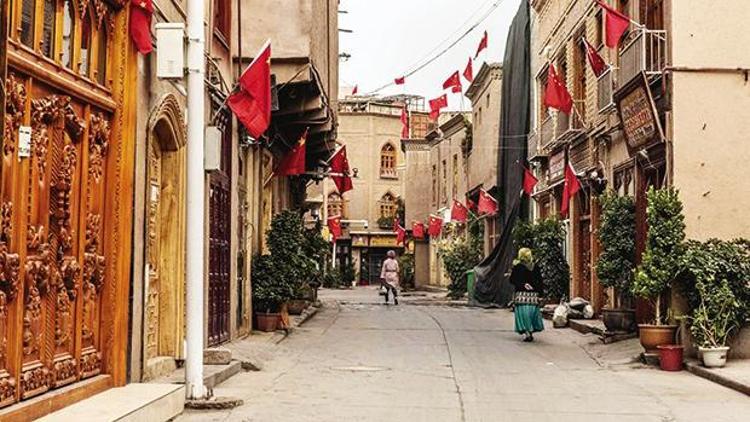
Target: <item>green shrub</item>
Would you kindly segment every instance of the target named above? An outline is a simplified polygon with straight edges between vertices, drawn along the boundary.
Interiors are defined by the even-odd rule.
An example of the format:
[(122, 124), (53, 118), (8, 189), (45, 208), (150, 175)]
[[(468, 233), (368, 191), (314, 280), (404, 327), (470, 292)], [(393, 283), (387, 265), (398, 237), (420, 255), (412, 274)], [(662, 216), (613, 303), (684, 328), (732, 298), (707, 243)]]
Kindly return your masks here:
[(404, 254), (398, 258), (400, 271), (399, 275), (401, 286), (404, 287), (412, 288), (415, 286), (414, 281), (415, 274), (414, 267), (414, 255), (410, 254)]
[(683, 243), (685, 236), (685, 227), (682, 204), (677, 191), (672, 188), (665, 188), (657, 190), (651, 187), (648, 192), (647, 220), (648, 230), (646, 245), (641, 264), (636, 270), (632, 286), (632, 293), (652, 302), (655, 310), (655, 324), (663, 324), (661, 309), (661, 297), (675, 279), (683, 250)]
[(535, 261), (539, 267), (543, 282), (543, 294), (546, 298), (557, 300), (568, 297), (570, 278), (570, 269), (564, 254), (565, 230), (562, 222), (553, 218), (549, 218), (533, 223), (518, 221), (513, 231), (514, 243), (516, 250), (525, 247), (532, 249)]
[(342, 277), (341, 273), (338, 268), (332, 268), (334, 269), (329, 269), (323, 277), (323, 286), (327, 288), (337, 288), (343, 285)]
[(251, 271), (252, 271), (252, 290), (253, 308), (260, 312), (274, 312), (278, 311), (280, 305), (294, 296), (295, 292), (293, 283), (288, 283), (278, 277), (277, 269), (280, 266), (272, 255), (258, 255), (253, 259)]
[(438, 251), (442, 259), (444, 268), (451, 281), (448, 287), (450, 297), (456, 299), (463, 297), (467, 291), (467, 285), (466, 272), (472, 269), (481, 261), (483, 252), (482, 242), (483, 240), (483, 225), (481, 221), (475, 219), (468, 222), (467, 233), (457, 233), (457, 226), (453, 224), (446, 225), (443, 236), (447, 239), (441, 242)]
[(635, 222), (635, 203), (633, 197), (619, 196), (613, 192), (609, 192), (601, 197), (602, 208), (601, 225), (598, 234), (602, 249), (596, 265), (597, 276), (602, 286), (615, 289), (615, 308), (621, 308), (629, 298), (635, 264), (636, 247), (635, 242), (636, 227)]

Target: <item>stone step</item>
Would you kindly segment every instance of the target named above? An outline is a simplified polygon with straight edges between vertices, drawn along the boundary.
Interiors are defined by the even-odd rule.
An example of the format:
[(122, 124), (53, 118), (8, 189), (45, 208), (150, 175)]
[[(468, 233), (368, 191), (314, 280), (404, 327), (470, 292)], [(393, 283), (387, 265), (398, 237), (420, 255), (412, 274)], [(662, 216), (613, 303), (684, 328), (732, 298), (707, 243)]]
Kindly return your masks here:
[(184, 409), (185, 397), (185, 389), (183, 385), (171, 384), (150, 384), (134, 383), (122, 387), (110, 389), (43, 417), (39, 421), (49, 422), (56, 421), (96, 421), (107, 422), (111, 421), (134, 422), (158, 422), (170, 420), (181, 413)]
[[(212, 389), (217, 385), (236, 374), (242, 371), (242, 363), (236, 359), (225, 365), (204, 365), (203, 370), (204, 380), (204, 384), (207, 388)], [(185, 376), (185, 367), (180, 367), (169, 375), (155, 380), (152, 382), (159, 383), (184, 384)]]

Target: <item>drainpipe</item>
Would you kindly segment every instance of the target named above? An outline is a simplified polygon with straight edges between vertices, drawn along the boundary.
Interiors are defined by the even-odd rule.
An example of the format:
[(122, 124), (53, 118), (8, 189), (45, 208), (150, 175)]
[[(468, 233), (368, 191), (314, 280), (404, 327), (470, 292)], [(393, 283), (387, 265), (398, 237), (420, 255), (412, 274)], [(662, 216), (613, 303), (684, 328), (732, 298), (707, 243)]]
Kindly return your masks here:
[(204, 147), (205, 91), (205, 60), (204, 56), (205, 44), (204, 23), (205, 9), (204, 0), (188, 0), (187, 7), (187, 171), (186, 244), (186, 363), (185, 382), (187, 399), (206, 399), (206, 389), (203, 383), (204, 320), (203, 316), (204, 292), (204, 250), (205, 242), (204, 223), (205, 201)]

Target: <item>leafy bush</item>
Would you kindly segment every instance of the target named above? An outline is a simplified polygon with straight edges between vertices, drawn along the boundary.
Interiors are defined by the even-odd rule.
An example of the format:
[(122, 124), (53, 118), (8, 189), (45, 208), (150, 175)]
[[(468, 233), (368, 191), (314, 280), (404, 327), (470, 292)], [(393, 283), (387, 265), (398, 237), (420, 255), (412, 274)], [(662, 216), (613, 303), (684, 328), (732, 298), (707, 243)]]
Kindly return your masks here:
[(685, 251), (680, 260), (679, 265), (678, 281), (691, 309), (688, 319), (693, 337), (697, 345), (707, 347), (725, 346), (730, 335), (741, 326), (750, 313), (750, 286), (746, 283), (750, 278), (750, 252), (746, 240), (724, 241), (717, 239), (711, 239), (705, 242), (691, 241), (686, 242)]
[(678, 192), (672, 188), (665, 188), (657, 190), (651, 187), (648, 192), (647, 220), (648, 228), (646, 246), (641, 265), (637, 268), (632, 286), (632, 291), (635, 295), (651, 301), (655, 310), (655, 324), (663, 324), (663, 320), (661, 312), (661, 297), (674, 280), (677, 274), (683, 250), (684, 233), (685, 227), (682, 204), (679, 199)]
[(351, 262), (341, 268), (341, 279), (343, 286), (348, 287), (352, 286), (352, 284), (356, 279), (356, 270), (353, 264)]
[(513, 231), (514, 243), (517, 249), (525, 247), (532, 249), (535, 261), (539, 267), (543, 281), (543, 294), (546, 298), (558, 300), (569, 296), (570, 270), (564, 255), (565, 230), (562, 222), (553, 218), (549, 218), (533, 223), (518, 221)]
[(253, 259), (251, 271), (252, 271), (252, 296), (254, 309), (260, 312), (276, 312), (281, 304), (286, 301), (294, 295), (294, 286), (291, 284), (278, 279), (276, 275), (276, 270), (279, 266), (272, 255), (258, 255)]
[(444, 229), (445, 240), (441, 242), (438, 252), (442, 259), (444, 268), (451, 281), (449, 287), (449, 297), (456, 299), (463, 297), (467, 291), (467, 285), (466, 272), (472, 269), (481, 261), (483, 252), (482, 242), (483, 236), (483, 226), (481, 222), (475, 219), (468, 222), (468, 229), (466, 234), (457, 233), (456, 226), (453, 224), (447, 225)]
[(415, 275), (414, 264), (414, 255), (410, 254), (404, 254), (398, 258), (399, 263), (399, 267), (400, 271), (399, 276), (402, 287), (407, 287), (414, 288), (414, 279)]
[(330, 264), (331, 256), (331, 250), (330, 243), (325, 240), (321, 233), (319, 224), (313, 228), (304, 230), (304, 236), (303, 251), (304, 255), (312, 261), (312, 268), (308, 283), (311, 287), (316, 288), (320, 286), (326, 269)]
[(323, 286), (327, 288), (337, 288), (343, 285), (342, 277), (341, 273), (338, 268), (332, 268), (334, 269), (329, 269), (323, 277)]
[(633, 197), (619, 196), (613, 192), (609, 192), (601, 197), (602, 209), (601, 226), (599, 230), (599, 239), (603, 248), (597, 262), (596, 269), (601, 286), (614, 288), (616, 296), (615, 308), (621, 308), (629, 295), (632, 282), (636, 251), (635, 238), (636, 231), (635, 220), (635, 203)]

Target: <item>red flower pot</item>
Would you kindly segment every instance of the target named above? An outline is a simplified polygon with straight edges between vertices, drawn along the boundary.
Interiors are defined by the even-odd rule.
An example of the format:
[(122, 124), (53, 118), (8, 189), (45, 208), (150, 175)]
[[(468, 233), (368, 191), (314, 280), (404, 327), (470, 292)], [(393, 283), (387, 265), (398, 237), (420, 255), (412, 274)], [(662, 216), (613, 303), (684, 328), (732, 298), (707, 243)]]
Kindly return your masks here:
[(683, 346), (670, 344), (656, 346), (658, 347), (660, 359), (660, 368), (665, 371), (681, 371), (683, 366)]

